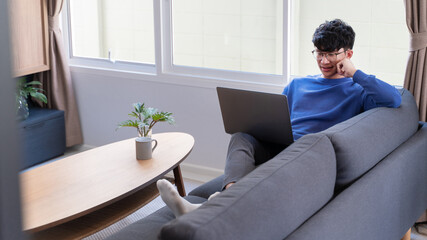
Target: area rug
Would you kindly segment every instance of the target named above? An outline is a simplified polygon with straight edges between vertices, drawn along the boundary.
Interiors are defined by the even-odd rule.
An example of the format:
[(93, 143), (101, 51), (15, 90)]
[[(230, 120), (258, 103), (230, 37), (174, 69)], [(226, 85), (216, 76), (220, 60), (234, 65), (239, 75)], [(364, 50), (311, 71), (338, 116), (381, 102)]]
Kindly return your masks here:
[(131, 224), (149, 215), (159, 209), (165, 206), (165, 205), (161, 198), (157, 196), (157, 198), (132, 214), (110, 226), (88, 237), (84, 238), (84, 240), (100, 240), (104, 239), (113, 234), (119, 231), (130, 224)]

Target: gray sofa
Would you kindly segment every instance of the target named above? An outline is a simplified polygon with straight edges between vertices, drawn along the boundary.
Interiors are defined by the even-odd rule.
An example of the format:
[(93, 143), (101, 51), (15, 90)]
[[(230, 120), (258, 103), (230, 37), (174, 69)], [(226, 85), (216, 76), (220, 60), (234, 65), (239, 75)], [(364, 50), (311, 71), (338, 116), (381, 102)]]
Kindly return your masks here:
[[(143, 219), (126, 227), (108, 239), (134, 239), (247, 239), (332, 240), (336, 239), (357, 240), (381, 240), (400, 239), (427, 207), (427, 124), (418, 122), (418, 113), (414, 99), (408, 91), (401, 89), (402, 103), (398, 109), (382, 108), (372, 109), (319, 133), (306, 135), (284, 150), (274, 158), (260, 166), (226, 191), (208, 201), (198, 209), (176, 219), (168, 208), (163, 208)], [(220, 190), (222, 178), (219, 177), (190, 192), (186, 198), (191, 202), (198, 203), (205, 202), (209, 195)]]

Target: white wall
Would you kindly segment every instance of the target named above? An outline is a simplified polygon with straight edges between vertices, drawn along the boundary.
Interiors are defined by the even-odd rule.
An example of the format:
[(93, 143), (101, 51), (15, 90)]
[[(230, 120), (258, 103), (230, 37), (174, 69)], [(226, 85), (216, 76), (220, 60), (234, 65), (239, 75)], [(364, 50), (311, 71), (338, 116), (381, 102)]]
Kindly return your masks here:
[[(217, 81), (210, 81), (206, 79), (199, 79), (194, 81), (209, 83), (191, 85), (178, 83), (185, 78), (165, 76), (165, 80), (169, 82), (173, 81), (179, 84), (160, 82), (157, 77), (130, 73), (123, 73), (104, 70), (93, 70), (77, 67), (72, 67), (72, 75), (83, 131), (84, 143), (88, 145), (99, 146), (127, 138), (136, 137), (136, 130), (132, 128), (122, 128), (115, 131), (117, 123), (127, 119), (127, 115), (132, 109), (132, 103), (140, 101), (145, 103), (149, 106), (158, 108), (159, 110), (173, 112), (177, 124), (171, 125), (162, 122), (155, 126), (153, 133), (172, 131), (187, 132), (195, 137), (195, 145), (193, 151), (184, 162), (183, 169), (183, 175), (201, 173), (196, 178), (204, 177), (209, 178), (222, 174), (225, 164), (225, 158), (229, 140), (229, 135), (224, 132), (223, 124), (216, 92)], [(278, 93), (282, 92), (282, 86), (235, 85), (228, 83), (228, 87), (240, 87)]]

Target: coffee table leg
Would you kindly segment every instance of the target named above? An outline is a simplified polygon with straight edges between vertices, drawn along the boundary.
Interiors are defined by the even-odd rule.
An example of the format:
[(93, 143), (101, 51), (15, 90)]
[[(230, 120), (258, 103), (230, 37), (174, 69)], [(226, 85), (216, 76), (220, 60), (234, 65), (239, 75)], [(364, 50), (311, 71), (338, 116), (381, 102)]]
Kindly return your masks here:
[(177, 167), (173, 169), (173, 172), (175, 180), (175, 184), (180, 195), (181, 196), (183, 197), (186, 196), (185, 187), (183, 181), (183, 180), (179, 164)]

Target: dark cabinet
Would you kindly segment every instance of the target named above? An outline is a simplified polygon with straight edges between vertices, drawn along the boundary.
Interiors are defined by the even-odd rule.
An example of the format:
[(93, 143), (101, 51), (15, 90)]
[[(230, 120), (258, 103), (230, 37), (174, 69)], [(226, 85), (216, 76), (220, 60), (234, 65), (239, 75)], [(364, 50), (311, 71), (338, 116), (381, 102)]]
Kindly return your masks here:
[(21, 152), (21, 157), (22, 161), (21, 165), (21, 169), (24, 169), (61, 155), (65, 152), (66, 145), (65, 140), (65, 132), (64, 111), (58, 110), (38, 108), (30, 108), (30, 113), (28, 118), (18, 124), (19, 128)]

